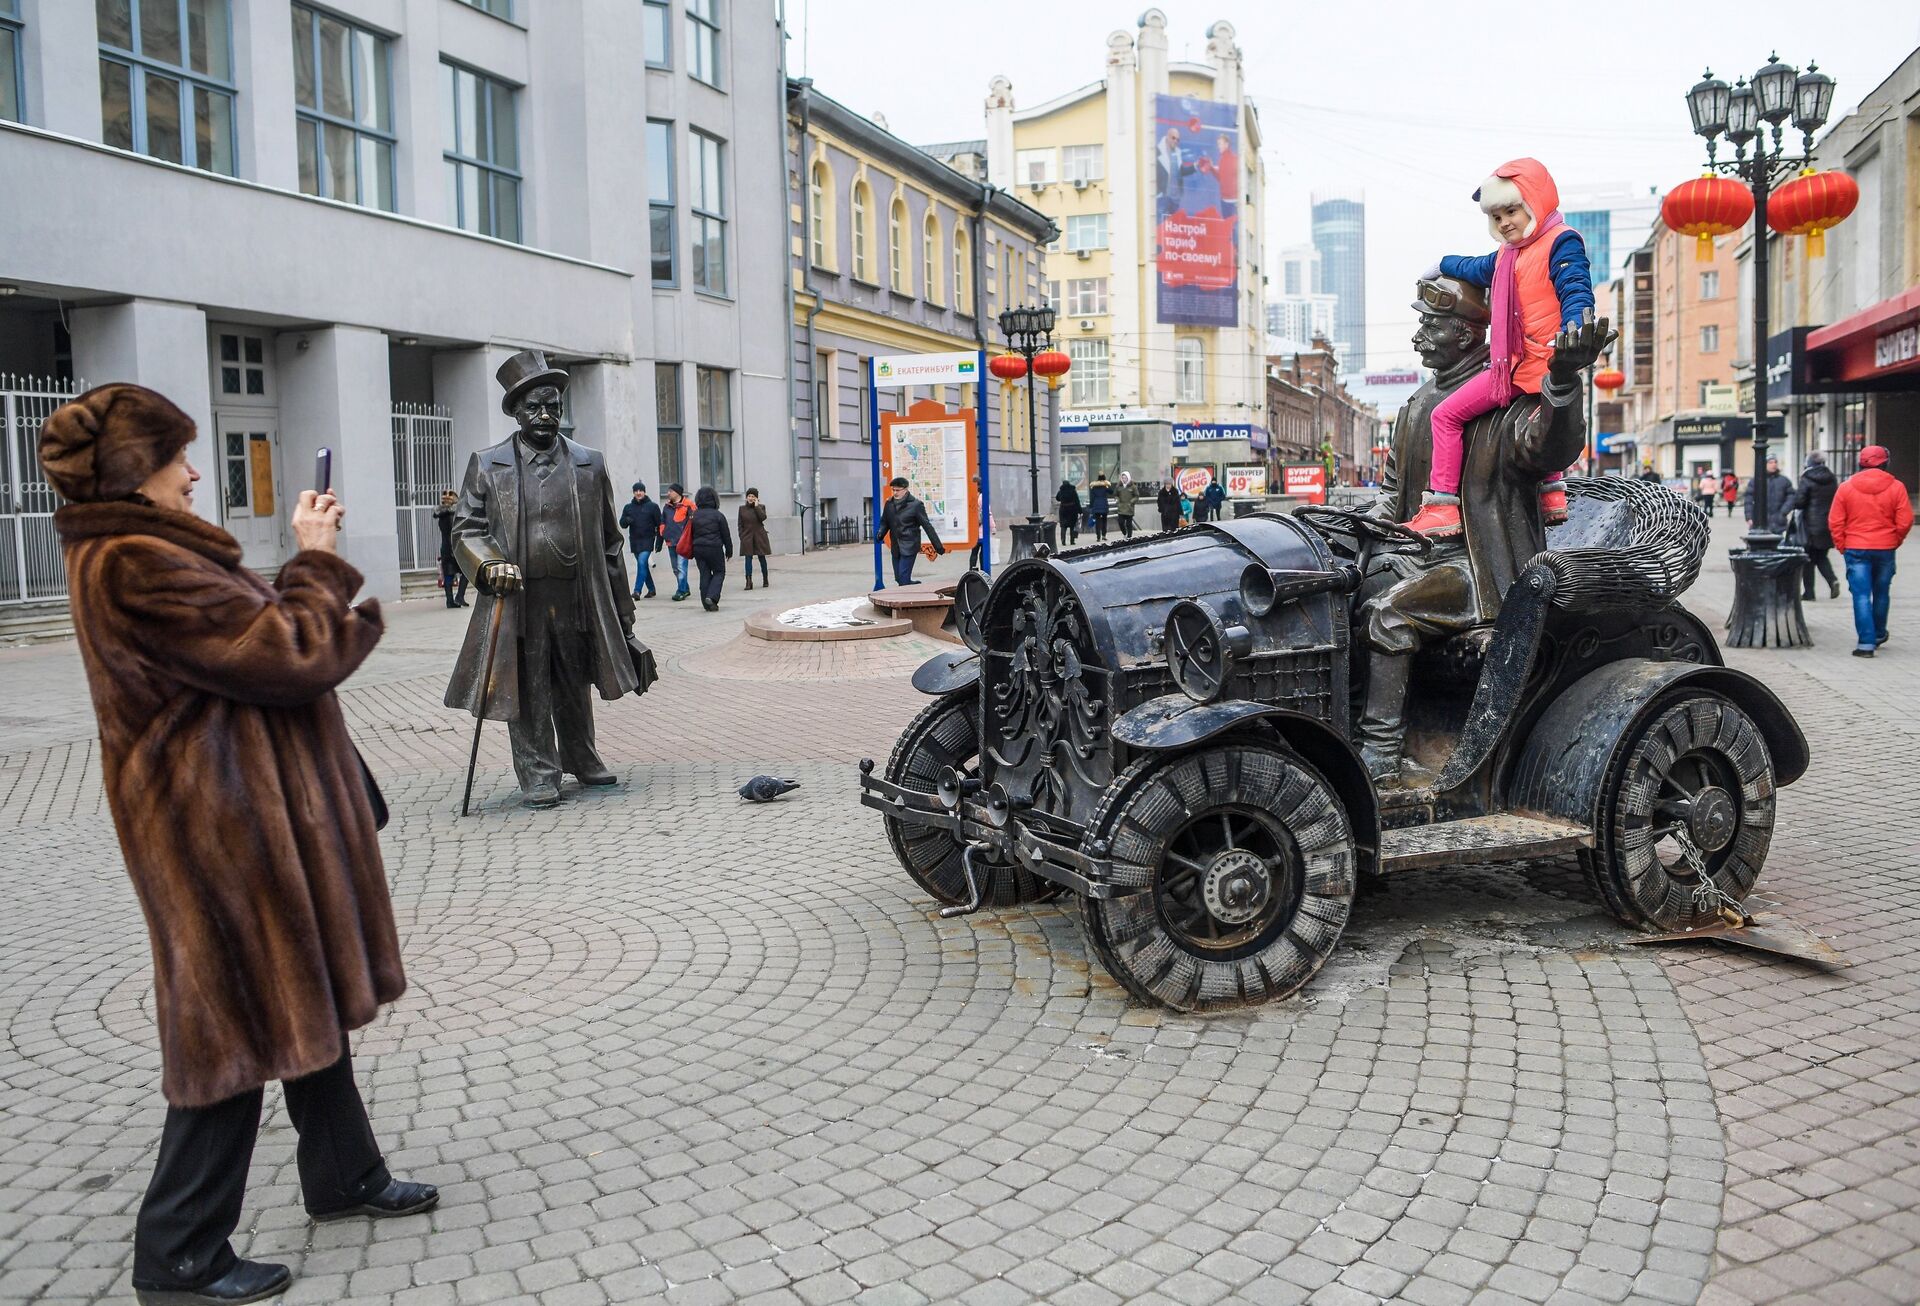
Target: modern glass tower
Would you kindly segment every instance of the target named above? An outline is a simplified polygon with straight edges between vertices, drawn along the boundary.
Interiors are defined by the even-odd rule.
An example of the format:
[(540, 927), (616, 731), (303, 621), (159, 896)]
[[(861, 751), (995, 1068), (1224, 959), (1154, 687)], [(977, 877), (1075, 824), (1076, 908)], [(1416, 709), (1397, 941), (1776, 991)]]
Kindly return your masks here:
[(1337, 296), (1334, 327), (1335, 343), (1342, 347), (1343, 367), (1355, 371), (1366, 365), (1365, 209), (1362, 196), (1315, 192), (1312, 197), (1312, 240), (1321, 257), (1321, 276), (1323, 292)]

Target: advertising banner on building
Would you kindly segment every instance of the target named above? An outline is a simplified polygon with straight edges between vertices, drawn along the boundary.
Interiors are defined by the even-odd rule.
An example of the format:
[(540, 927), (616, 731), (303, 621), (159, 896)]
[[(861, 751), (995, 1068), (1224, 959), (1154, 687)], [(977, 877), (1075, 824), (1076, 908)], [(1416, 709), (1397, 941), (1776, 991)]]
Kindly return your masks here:
[(1230, 466), (1225, 469), (1225, 490), (1231, 498), (1253, 498), (1264, 497), (1267, 492), (1267, 469), (1263, 466)]
[(1318, 463), (1303, 464), (1288, 464), (1281, 467), (1282, 491), (1285, 495), (1302, 498), (1310, 503), (1319, 504), (1326, 502), (1327, 486), (1327, 474), (1324, 464)]
[(1196, 465), (1174, 468), (1176, 486), (1183, 495), (1197, 500), (1213, 482), (1214, 478), (1212, 468), (1205, 465)]
[(1238, 287), (1237, 231), (1241, 176), (1237, 106), (1180, 96), (1155, 95), (1155, 154), (1158, 323), (1219, 327), (1237, 326)]

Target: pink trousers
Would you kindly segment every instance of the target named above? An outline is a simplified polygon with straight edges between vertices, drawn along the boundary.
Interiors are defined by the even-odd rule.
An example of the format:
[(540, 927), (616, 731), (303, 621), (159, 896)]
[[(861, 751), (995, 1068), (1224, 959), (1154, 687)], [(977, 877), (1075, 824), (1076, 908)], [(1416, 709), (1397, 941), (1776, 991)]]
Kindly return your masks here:
[[(1458, 494), (1464, 455), (1463, 433), (1468, 421), (1502, 407), (1496, 396), (1495, 378), (1492, 369), (1484, 369), (1436, 405), (1431, 418), (1432, 454), (1429, 489), (1435, 493)], [(1558, 473), (1545, 479), (1547, 483), (1559, 481), (1563, 477)]]

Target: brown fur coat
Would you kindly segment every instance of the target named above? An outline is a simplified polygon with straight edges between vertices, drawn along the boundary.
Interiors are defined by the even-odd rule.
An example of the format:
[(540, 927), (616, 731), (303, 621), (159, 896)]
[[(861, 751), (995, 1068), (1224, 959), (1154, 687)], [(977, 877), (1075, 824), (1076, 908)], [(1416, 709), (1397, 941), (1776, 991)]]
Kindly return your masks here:
[(295, 1078), (330, 1066), (342, 1052), (343, 1031), (365, 1025), (406, 987), (368, 787), (333, 690), (366, 658), (384, 630), (376, 601), (348, 606), (363, 578), (336, 556), (306, 550), (289, 560), (273, 584), (240, 565), (241, 549), (230, 535), (194, 515), (126, 502), (68, 504), (56, 513), (69, 575), (72, 613), (98, 718), (105, 788), (127, 866), (147, 921), (153, 955), (165, 1098), (179, 1107), (210, 1104), (275, 1079)]

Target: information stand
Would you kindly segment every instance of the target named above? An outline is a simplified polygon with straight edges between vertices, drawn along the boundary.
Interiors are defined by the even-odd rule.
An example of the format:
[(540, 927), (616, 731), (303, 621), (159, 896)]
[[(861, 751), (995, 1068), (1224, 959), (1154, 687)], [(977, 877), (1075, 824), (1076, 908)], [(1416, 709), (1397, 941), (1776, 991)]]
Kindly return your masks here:
[[(876, 591), (887, 587), (880, 524), (887, 496), (886, 483), (898, 474), (907, 476), (942, 530), (943, 543), (981, 543), (981, 572), (990, 575), (992, 562), (991, 516), (985, 351), (964, 351), (952, 353), (874, 357), (868, 364), (873, 555)], [(976, 406), (971, 414), (927, 399), (913, 403), (906, 414), (881, 414), (878, 396), (881, 389), (972, 383), (976, 388)], [(959, 528), (950, 539), (944, 529), (949, 522)], [(978, 477), (979, 495), (972, 493), (972, 477)]]

